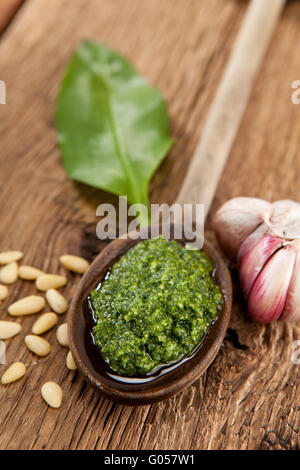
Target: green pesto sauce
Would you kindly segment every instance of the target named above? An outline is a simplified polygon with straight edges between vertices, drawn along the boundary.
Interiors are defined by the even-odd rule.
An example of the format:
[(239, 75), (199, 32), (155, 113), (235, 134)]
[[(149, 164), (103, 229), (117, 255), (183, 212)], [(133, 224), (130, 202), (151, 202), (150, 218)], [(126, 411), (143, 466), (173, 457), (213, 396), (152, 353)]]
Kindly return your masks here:
[(217, 317), (222, 301), (222, 294), (220, 289), (211, 278), (213, 267), (208, 257), (201, 251), (187, 249), (175, 241), (168, 241), (161, 238), (142, 241), (131, 249), (114, 264), (108, 276), (101, 284), (99, 288), (91, 292), (90, 298), (97, 323), (93, 330), (95, 343), (104, 359), (117, 374), (124, 376), (146, 375), (154, 371), (158, 366), (176, 361), (188, 356), (203, 339), (212, 321)]

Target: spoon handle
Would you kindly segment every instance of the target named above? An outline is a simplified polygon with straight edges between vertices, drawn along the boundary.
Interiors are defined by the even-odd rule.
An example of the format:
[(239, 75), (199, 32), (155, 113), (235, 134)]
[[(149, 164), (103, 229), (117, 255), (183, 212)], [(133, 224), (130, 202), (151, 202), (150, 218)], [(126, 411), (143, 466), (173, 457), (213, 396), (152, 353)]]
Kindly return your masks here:
[(182, 204), (188, 203), (197, 204), (204, 203), (205, 216), (207, 215), (223, 170), (229, 154), (251, 92), (253, 83), (286, 0), (252, 0), (249, 6), (241, 28), (239, 32), (230, 58), (205, 122), (201, 137), (198, 143), (181, 190), (176, 202)]

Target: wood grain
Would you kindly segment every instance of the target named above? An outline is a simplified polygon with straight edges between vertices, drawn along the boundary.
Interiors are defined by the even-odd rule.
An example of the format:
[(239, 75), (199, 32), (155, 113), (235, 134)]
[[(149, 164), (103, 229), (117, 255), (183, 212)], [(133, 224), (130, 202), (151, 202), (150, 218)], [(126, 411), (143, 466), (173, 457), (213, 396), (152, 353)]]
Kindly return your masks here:
[[(151, 184), (152, 202), (171, 202), (175, 200), (203, 125), (204, 120), (246, 8), (246, 2), (234, 0), (77, 0), (28, 0), (0, 41), (0, 78), (7, 84), (7, 104), (0, 106), (1, 171), (0, 176), (1, 218), (0, 249), (22, 249), (25, 254), (24, 261), (50, 272), (63, 272), (57, 258), (66, 251), (92, 258), (102, 246), (95, 236), (96, 206), (105, 201), (116, 201), (111, 195), (69, 182), (60, 163), (53, 122), (56, 96), (64, 69), (73, 50), (84, 37), (95, 38), (125, 53), (148, 79), (162, 90), (168, 103), (176, 143)], [(23, 333), (7, 343), (7, 361), (22, 360), (28, 364), (28, 374), (24, 380), (0, 389), (0, 449), (298, 449), (299, 445), (299, 366), (293, 365), (291, 359), (292, 340), (300, 339), (300, 326), (275, 324), (261, 327), (247, 319), (234, 269), (235, 293), (233, 315), (226, 339), (214, 363), (203, 377), (179, 395), (160, 404), (136, 408), (121, 406), (102, 399), (75, 373), (68, 372), (65, 366), (66, 352), (56, 343), (54, 331), (44, 335), (53, 345), (51, 355), (44, 359), (36, 359), (24, 346), (24, 336), (31, 328), (35, 318), (22, 319)], [(290, 0), (273, 38), (215, 198), (212, 211), (228, 198), (240, 195), (256, 196), (272, 199), (287, 198), (300, 199), (299, 184), (300, 106), (291, 104), (291, 83), (299, 78), (298, 55), (300, 3)], [(64, 403), (59, 410), (48, 409), (39, 392), (42, 383), (54, 378), (63, 386)], [(9, 298), (1, 304), (0, 319), (7, 319), (7, 304), (36, 290), (31, 284), (19, 281), (10, 288)], [(70, 283), (64, 292), (70, 298), (79, 278), (69, 274)], [(213, 240), (208, 220), (208, 237)]]
[(3, 32), (18, 10), (24, 1), (25, 0), (0, 0), (0, 34), (3, 33)]
[(200, 201), (204, 205), (205, 215), (209, 212), (219, 182), (228, 158), (252, 91), (254, 82), (261, 67), (266, 51), (273, 36), (274, 30), (278, 23), (286, 0), (251, 0), (248, 7), (242, 24), (240, 28), (224, 72), (217, 88), (215, 96), (207, 114), (200, 138), (190, 163), (189, 168), (176, 202), (182, 205), (188, 203), (196, 205)]

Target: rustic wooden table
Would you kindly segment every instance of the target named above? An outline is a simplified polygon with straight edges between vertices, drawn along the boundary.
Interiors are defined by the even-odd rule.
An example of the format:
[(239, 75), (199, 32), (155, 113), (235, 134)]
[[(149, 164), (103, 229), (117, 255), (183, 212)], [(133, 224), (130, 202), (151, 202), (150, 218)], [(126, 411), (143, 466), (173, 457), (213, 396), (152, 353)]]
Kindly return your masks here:
[[(57, 91), (68, 59), (82, 38), (95, 38), (125, 53), (143, 74), (162, 91), (167, 100), (176, 144), (155, 176), (151, 189), (151, 201), (156, 202), (172, 202), (177, 195), (209, 107), (246, 9), (247, 2), (235, 0), (53, 0), (27, 0), (9, 24), (9, 18), (14, 10), (5, 8), (9, 2), (19, 5), (20, 1), (0, 0), (1, 25), (7, 24), (0, 41), (0, 77), (7, 85), (7, 105), (0, 105), (1, 169), (0, 173), (1, 217), (1, 249), (22, 249), (25, 254), (24, 261), (50, 272), (62, 271), (58, 263), (58, 256), (66, 251), (92, 258), (101, 247), (95, 235), (97, 205), (104, 201), (115, 201), (110, 195), (70, 182), (61, 166), (53, 121)], [(53, 345), (49, 358), (37, 360), (24, 346), (24, 334), (30, 331), (34, 318), (22, 320), (23, 330), (19, 336), (7, 342), (7, 361), (22, 360), (29, 365), (27, 378), (7, 387), (0, 386), (0, 449), (299, 449), (299, 367), (291, 362), (292, 341), (300, 338), (300, 326), (276, 324), (261, 326), (247, 320), (240, 290), (235, 281), (234, 309), (226, 340), (216, 359), (204, 376), (181, 394), (161, 404), (134, 408), (118, 405), (100, 398), (77, 373), (68, 372), (65, 366), (66, 351), (56, 344), (54, 331), (46, 335)], [(300, 107), (291, 103), (291, 83), (300, 77), (298, 44), (300, 40), (300, 2), (289, 1), (267, 54), (215, 199), (212, 212), (228, 198), (241, 195), (256, 196), (274, 200), (281, 198), (300, 199), (299, 184)], [(63, 386), (64, 403), (59, 410), (49, 409), (39, 394), (42, 382), (53, 378)], [(7, 319), (7, 305), (15, 299), (36, 291), (31, 284), (18, 281), (10, 290), (9, 298), (1, 306), (0, 319)], [(75, 275), (70, 277), (72, 287), (64, 289), (69, 298), (78, 280)]]

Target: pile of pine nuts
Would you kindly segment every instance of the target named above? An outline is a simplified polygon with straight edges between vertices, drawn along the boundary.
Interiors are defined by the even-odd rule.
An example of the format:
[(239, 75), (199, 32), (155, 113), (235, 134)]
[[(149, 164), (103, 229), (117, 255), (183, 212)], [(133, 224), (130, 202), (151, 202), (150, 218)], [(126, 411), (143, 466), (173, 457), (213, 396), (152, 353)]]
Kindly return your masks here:
[[(0, 264), (4, 265), (0, 271), (0, 304), (8, 295), (8, 285), (13, 284), (18, 278), (29, 281), (34, 281), (38, 291), (45, 293), (46, 300), (42, 295), (30, 295), (15, 302), (8, 307), (8, 314), (13, 317), (21, 317), (38, 313), (43, 310), (47, 302), (52, 311), (42, 314), (34, 323), (31, 334), (25, 336), (25, 344), (30, 351), (38, 356), (43, 357), (47, 356), (51, 350), (51, 344), (40, 336), (44, 333), (55, 327), (58, 321), (58, 315), (64, 314), (68, 308), (68, 302), (58, 290), (67, 284), (67, 279), (64, 275), (49, 274), (31, 266), (18, 266), (18, 262), (22, 259), (23, 253), (19, 251), (7, 251), (0, 253)], [(62, 401), (62, 389), (56, 382), (45, 382), (41, 389), (41, 394), (48, 405), (54, 408), (60, 408)], [(83, 258), (72, 255), (62, 255), (59, 260), (62, 266), (70, 271), (84, 275), (90, 264)], [(6, 385), (21, 379), (26, 373), (26, 365), (21, 362), (15, 362), (8, 367), (1, 377), (1, 384)], [(0, 340), (7, 340), (19, 334), (22, 328), (19, 323), (12, 321), (0, 321)], [(56, 334), (57, 340), (62, 347), (69, 347), (67, 323), (63, 323), (57, 329)], [(65, 361), (69, 370), (76, 370), (77, 368), (70, 350)]]

